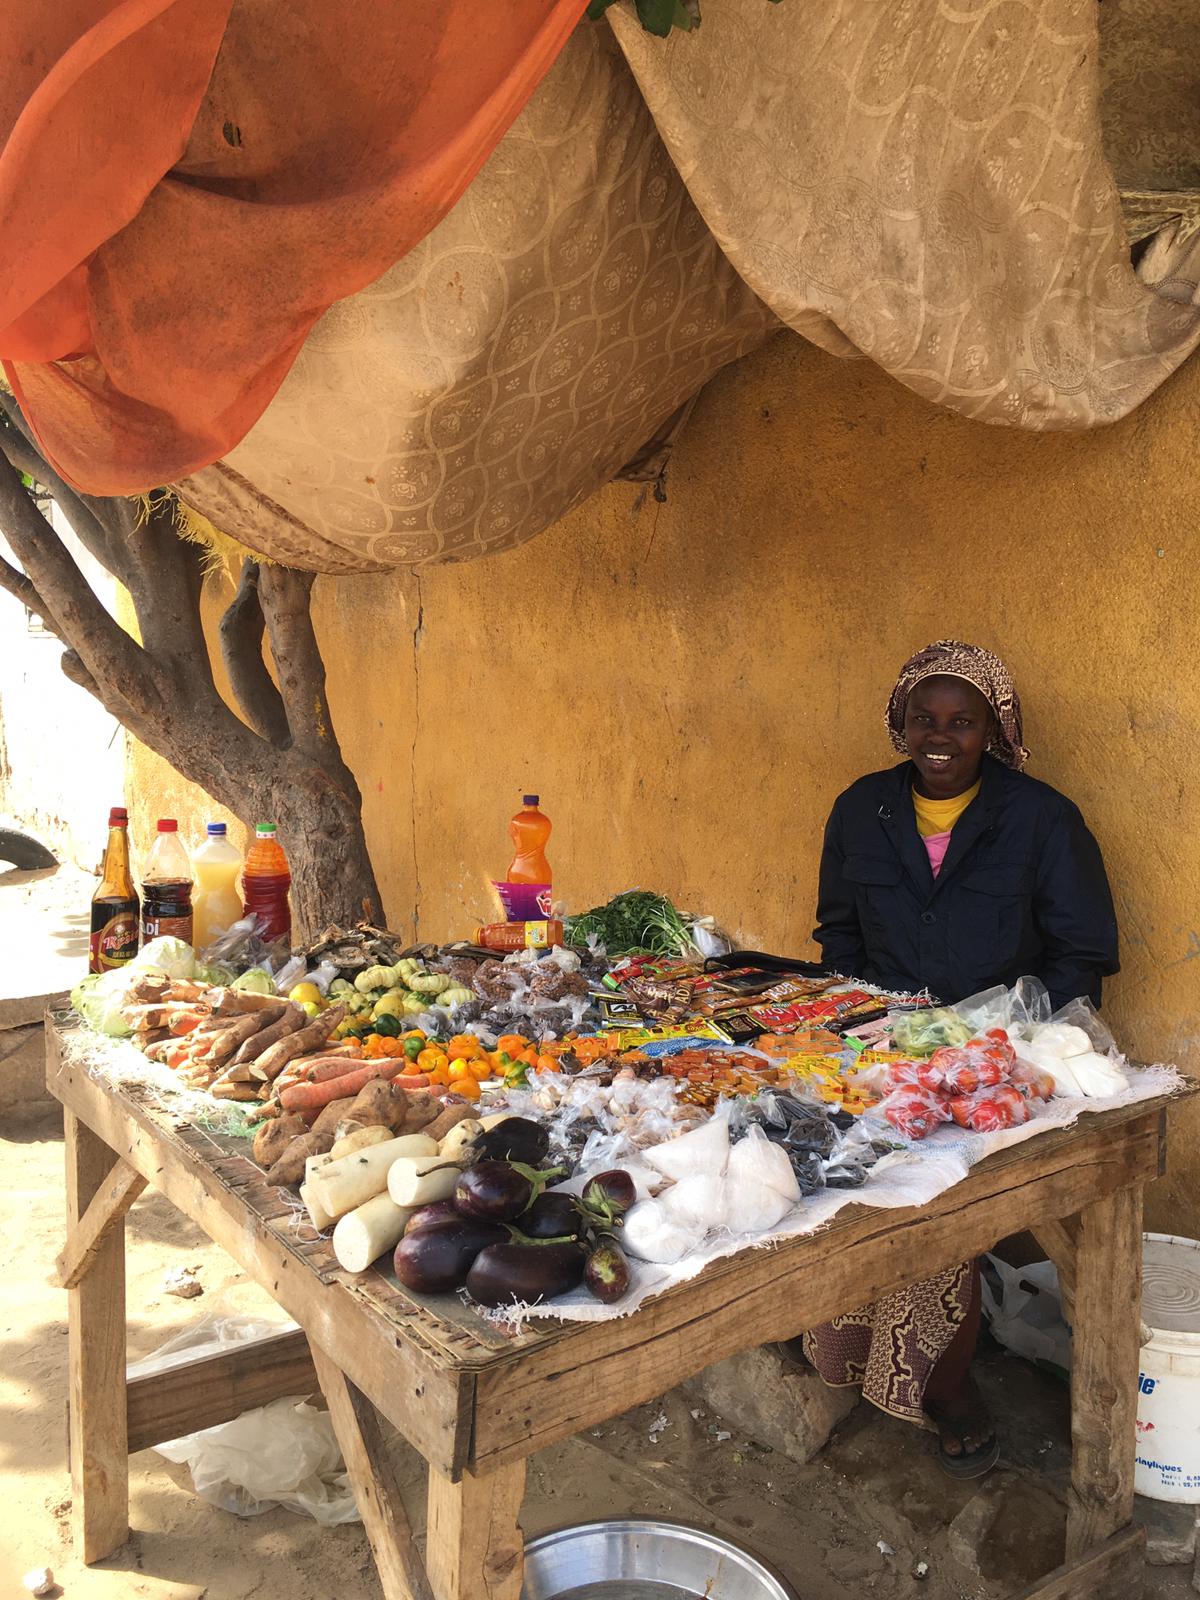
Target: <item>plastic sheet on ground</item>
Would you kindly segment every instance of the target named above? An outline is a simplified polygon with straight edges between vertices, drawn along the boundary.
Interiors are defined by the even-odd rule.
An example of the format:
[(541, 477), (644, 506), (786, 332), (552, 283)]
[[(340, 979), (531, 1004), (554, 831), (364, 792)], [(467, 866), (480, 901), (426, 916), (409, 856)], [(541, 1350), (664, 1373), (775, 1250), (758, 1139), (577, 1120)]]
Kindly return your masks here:
[(1130, 1086), (1121, 1094), (1103, 1099), (1062, 1098), (1034, 1106), (1028, 1123), (990, 1134), (970, 1134), (949, 1125), (919, 1143), (882, 1158), (869, 1173), (866, 1184), (853, 1190), (825, 1190), (800, 1202), (780, 1225), (765, 1235), (716, 1237), (672, 1266), (658, 1266), (631, 1259), (632, 1286), (618, 1306), (604, 1306), (581, 1288), (543, 1305), (517, 1307), (505, 1317), (512, 1324), (535, 1318), (557, 1318), (568, 1321), (598, 1322), (632, 1314), (650, 1297), (693, 1278), (713, 1262), (740, 1251), (811, 1234), (828, 1224), (844, 1206), (853, 1204), (884, 1209), (926, 1205), (968, 1176), (970, 1169), (988, 1156), (1039, 1134), (1073, 1125), (1081, 1115), (1113, 1110), (1175, 1092), (1182, 1079), (1174, 1066), (1125, 1067)]
[[(310, 1516), (327, 1527), (360, 1519), (328, 1413), (308, 1404), (306, 1395), (282, 1398), (246, 1412), (231, 1421), (155, 1445), (157, 1452), (176, 1464), (187, 1463), (197, 1493), (212, 1504), (241, 1517), (259, 1516), (277, 1506)], [(149, 1376), (296, 1328), (295, 1322), (247, 1315), (222, 1314), (201, 1319), (128, 1368), (129, 1377)]]

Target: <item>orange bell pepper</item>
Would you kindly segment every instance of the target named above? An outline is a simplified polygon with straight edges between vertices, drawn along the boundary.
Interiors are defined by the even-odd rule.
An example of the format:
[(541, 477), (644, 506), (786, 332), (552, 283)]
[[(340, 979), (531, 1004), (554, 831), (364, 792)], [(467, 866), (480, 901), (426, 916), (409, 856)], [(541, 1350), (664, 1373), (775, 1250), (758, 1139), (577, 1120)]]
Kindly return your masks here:
[(499, 1037), (495, 1048), (497, 1052), (506, 1052), (512, 1059), (517, 1059), (521, 1051), (526, 1050), (531, 1042), (526, 1037), (518, 1034), (509, 1034)]

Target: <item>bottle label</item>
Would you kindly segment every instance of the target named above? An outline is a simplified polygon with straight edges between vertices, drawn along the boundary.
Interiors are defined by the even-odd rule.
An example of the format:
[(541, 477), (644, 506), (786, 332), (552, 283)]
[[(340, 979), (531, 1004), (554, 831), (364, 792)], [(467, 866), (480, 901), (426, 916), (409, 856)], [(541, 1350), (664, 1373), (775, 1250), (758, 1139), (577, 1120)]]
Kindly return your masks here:
[(132, 908), (119, 911), (90, 932), (89, 973), (102, 973), (129, 963), (138, 953), (138, 922), (136, 910)]
[(191, 880), (149, 880), (144, 882), (141, 913), (143, 941), (148, 942), (157, 937), (174, 937), (190, 943), (192, 939), (193, 922), (191, 898)]

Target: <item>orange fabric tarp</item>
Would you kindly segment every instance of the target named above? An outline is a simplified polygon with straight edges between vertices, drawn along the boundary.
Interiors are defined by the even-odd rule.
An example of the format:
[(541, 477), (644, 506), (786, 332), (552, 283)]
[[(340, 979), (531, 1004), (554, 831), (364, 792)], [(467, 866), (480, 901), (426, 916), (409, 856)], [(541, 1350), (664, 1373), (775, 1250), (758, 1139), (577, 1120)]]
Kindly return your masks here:
[(167, 0), (16, 0), (0, 19), (5, 74), (0, 89), (0, 228), (0, 350), (6, 373), (48, 459), (68, 480), (94, 494), (128, 494), (183, 477), (222, 457), (256, 422), (287, 373), (313, 324), (332, 303), (365, 287), (422, 239), (458, 199), (553, 61), (582, 12), (585, 0), (395, 0), (373, 7), (350, 0)]

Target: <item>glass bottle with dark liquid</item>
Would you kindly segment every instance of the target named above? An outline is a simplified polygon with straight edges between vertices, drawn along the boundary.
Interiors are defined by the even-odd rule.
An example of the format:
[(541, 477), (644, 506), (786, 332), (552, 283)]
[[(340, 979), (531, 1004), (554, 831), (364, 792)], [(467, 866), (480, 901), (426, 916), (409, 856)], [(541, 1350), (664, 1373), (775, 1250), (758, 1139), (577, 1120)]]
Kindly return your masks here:
[(143, 877), (142, 930), (143, 944), (161, 936), (171, 936), (191, 944), (193, 932), (193, 916), (191, 900), (192, 874), (189, 858), (179, 838), (177, 819), (163, 818), (158, 821), (156, 837)]
[(101, 881), (92, 899), (89, 957), (89, 973), (102, 973), (126, 964), (136, 956), (139, 946), (139, 902), (130, 871), (127, 810), (121, 806), (110, 810), (108, 840), (104, 856)]

